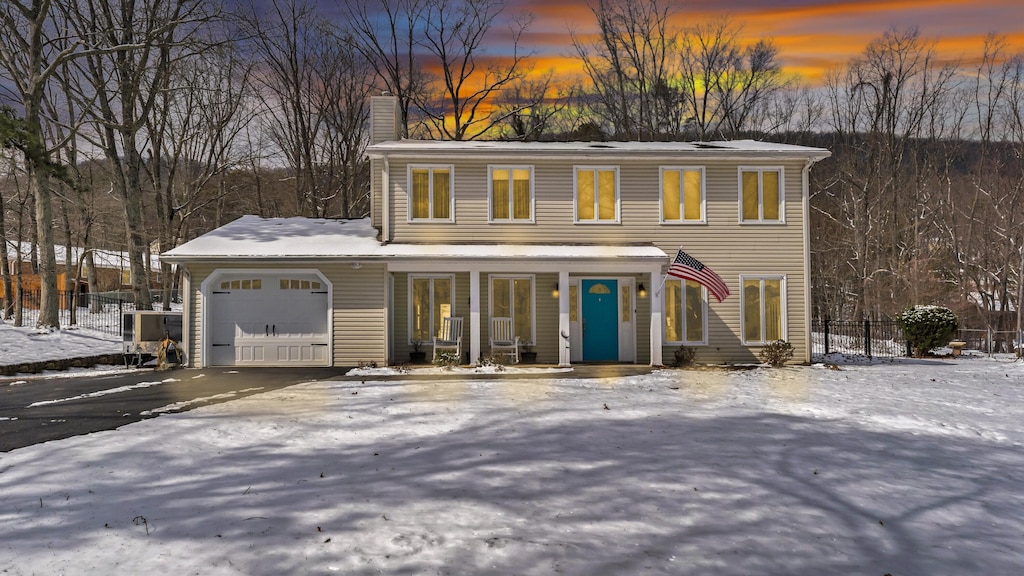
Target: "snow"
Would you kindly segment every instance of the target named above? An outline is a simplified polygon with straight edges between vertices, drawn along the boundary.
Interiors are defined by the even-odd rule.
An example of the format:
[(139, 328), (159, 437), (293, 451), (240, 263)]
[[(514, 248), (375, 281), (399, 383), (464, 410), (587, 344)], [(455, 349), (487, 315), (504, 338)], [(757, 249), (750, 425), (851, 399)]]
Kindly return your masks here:
[[(91, 248), (90, 252), (93, 256), (95, 267), (119, 270), (128, 270), (130, 258), (127, 252)], [(10, 241), (6, 243), (9, 260), (28, 262), (34, 246), (38, 255), (41, 252), (39, 246), (35, 246), (30, 242), (17, 243)], [(54, 245), (55, 263), (62, 266), (67, 263), (66, 246), (60, 245)], [(72, 264), (77, 265), (82, 255), (83, 249), (79, 247), (71, 247)], [(149, 255), (151, 270), (158, 271), (160, 267), (159, 260), (160, 256), (156, 252)]]
[(84, 329), (65, 329), (53, 331), (40, 331), (32, 327), (17, 327), (0, 321), (0, 366), (20, 363), (121, 353), (122, 343), (120, 335), (115, 336)]
[(310, 259), (323, 257), (378, 260), (437, 258), (493, 258), (512, 259), (537, 258), (621, 260), (641, 262), (646, 259), (660, 265), (669, 258), (663, 250), (650, 245), (557, 245), (488, 243), (470, 244), (381, 244), (376, 238), (377, 232), (366, 219), (348, 221), (302, 218), (262, 218), (249, 214), (163, 254), (167, 262), (206, 258)]
[(750, 140), (703, 142), (647, 142), (625, 141), (590, 142), (525, 142), (476, 140), (472, 141), (406, 140), (380, 142), (367, 147), (367, 153), (372, 157), (411, 155), (421, 162), (431, 154), (450, 158), (457, 154), (472, 154), (478, 157), (488, 155), (506, 156), (511, 155), (549, 158), (554, 156), (573, 157), (585, 156), (622, 157), (653, 156), (657, 157), (670, 156), (690, 158), (758, 158), (763, 159), (780, 158), (821, 160), (831, 155), (828, 149)]
[(184, 258), (211, 257), (276, 257), (285, 256), (299, 258), (362, 256), (373, 254), (379, 247), (376, 230), (371, 226), (369, 219), (346, 220), (316, 219), (300, 217), (286, 218), (264, 218), (253, 215), (246, 215), (167, 252), (162, 256), (169, 261), (177, 261)]
[(666, 370), (625, 378), (582, 378), (574, 370), (467, 379), (455, 371), (414, 378), (392, 369), (361, 369), (345, 379), (309, 383), (138, 422), (117, 429), (0, 453), (0, 574), (195, 573), (207, 575), (262, 574), (774, 574), (1012, 575), (1024, 572), (1020, 543), (1024, 534), (1024, 364), (1006, 357), (974, 358), (913, 360), (781, 368)]

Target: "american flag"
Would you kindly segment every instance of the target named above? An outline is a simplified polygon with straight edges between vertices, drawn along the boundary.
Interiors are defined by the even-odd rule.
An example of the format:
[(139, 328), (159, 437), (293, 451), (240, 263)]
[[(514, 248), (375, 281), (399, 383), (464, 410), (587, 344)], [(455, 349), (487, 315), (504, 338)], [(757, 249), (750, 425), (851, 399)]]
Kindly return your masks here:
[(729, 289), (720, 276), (702, 263), (680, 249), (668, 271), (669, 276), (692, 280), (708, 288), (717, 301), (721, 302), (730, 295)]

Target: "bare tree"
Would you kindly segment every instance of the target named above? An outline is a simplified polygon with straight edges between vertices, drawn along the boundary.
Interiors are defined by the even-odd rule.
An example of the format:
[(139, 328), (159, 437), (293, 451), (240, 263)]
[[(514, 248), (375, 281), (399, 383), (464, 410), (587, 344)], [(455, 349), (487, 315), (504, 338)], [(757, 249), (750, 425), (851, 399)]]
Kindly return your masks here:
[(96, 127), (95, 144), (105, 155), (124, 209), (132, 287), (138, 309), (152, 309), (149, 279), (149, 242), (152, 238), (144, 219), (146, 189), (143, 171), (145, 151), (151, 144), (145, 131), (147, 120), (156, 108), (159, 94), (165, 87), (175, 61), (182, 57), (182, 48), (196, 31), (197, 24), (207, 18), (202, 0), (143, 0), (127, 4), (112, 0), (83, 0), (67, 6), (66, 20), (90, 50), (85, 57), (76, 80), (82, 83), (76, 88), (80, 98), (91, 103), (89, 109)]
[(421, 127), (432, 137), (454, 140), (471, 140), (491, 134), (513, 110), (500, 111), (492, 105), (492, 100), (506, 88), (526, 76), (528, 54), (521, 52), (521, 37), (532, 22), (532, 14), (517, 14), (508, 21), (508, 54), (494, 58), (487, 56), (485, 42), (507, 5), (506, 0), (425, 0), (425, 16), (422, 23), (424, 31), (417, 44), (428, 53), (427, 65), (437, 67), (424, 91), (414, 97), (415, 104), (424, 117)]
[(592, 112), (607, 124), (616, 138), (648, 139), (677, 136), (682, 129), (681, 98), (679, 83), (678, 55), (680, 32), (670, 26), (673, 4), (666, 0), (600, 0), (590, 7), (599, 27), (598, 40), (591, 42), (570, 31), (574, 50), (581, 61), (593, 91), (589, 101)]
[(342, 34), (336, 26), (316, 13), (313, 6), (300, 0), (274, 0), (270, 12), (261, 14), (254, 10), (242, 19), (248, 38), (264, 71), (257, 76), (262, 100), (266, 112), (263, 116), (270, 137), (281, 151), (287, 164), (293, 172), (297, 213), (318, 217), (348, 216), (354, 209), (354, 203), (362, 193), (357, 181), (362, 172), (361, 163), (365, 144), (364, 125), (368, 118), (367, 100), (372, 87), (369, 69), (355, 48), (351, 37)]
[[(925, 158), (929, 143), (951, 135), (946, 122), (957, 122), (956, 117), (946, 118), (945, 99), (955, 93), (955, 64), (939, 63), (932, 45), (921, 37), (916, 29), (893, 30), (870, 42), (862, 55), (826, 79), (833, 147), (842, 151), (836, 155), (835, 181), (827, 184), (834, 204), (822, 212), (829, 218), (818, 223), (837, 225), (842, 232), (834, 235), (833, 257), (847, 263), (850, 293), (854, 296), (854, 315), (863, 317), (892, 312), (913, 299), (912, 291), (923, 287), (930, 266), (918, 259), (926, 256), (928, 244), (936, 235), (932, 214), (921, 213), (931, 205), (926, 194), (936, 191), (926, 176), (938, 166), (949, 163)], [(925, 275), (910, 281), (914, 269)]]
[[(159, 224), (159, 239), (161, 250), (168, 250), (179, 244), (190, 217), (216, 200), (218, 193), (210, 190), (212, 182), (226, 172), (246, 162), (245, 153), (237, 147), (237, 140), (255, 116), (255, 108), (247, 103), (254, 98), (251, 81), (253, 62), (243, 60), (230, 44), (210, 48), (178, 63), (167, 77), (165, 86), (159, 91), (153, 113), (148, 117), (146, 130), (152, 143), (144, 168), (149, 185), (156, 193), (155, 210)], [(160, 279), (164, 309), (170, 309), (174, 280), (170, 264), (161, 262)]]
[(573, 84), (556, 86), (553, 82), (553, 71), (537, 79), (524, 78), (510, 86), (494, 103), (499, 109), (498, 114), (505, 118), (503, 129), (500, 133), (501, 138), (507, 140), (534, 141), (541, 140), (551, 133), (572, 131), (572, 124), (564, 122), (563, 117), (575, 99), (576, 92)]
[(410, 111), (415, 101), (422, 98), (427, 79), (420, 60), (415, 52), (427, 13), (427, 2), (423, 0), (346, 0), (345, 5), (347, 11), (350, 29), (355, 39), (355, 46), (373, 69), (384, 90), (397, 97), (401, 116), (399, 125), (400, 137), (408, 137), (410, 122)]
[(33, 180), (36, 231), (40, 246), (39, 252), (41, 289), (41, 300), (37, 326), (46, 329), (59, 328), (59, 309), (56, 264), (52, 224), (51, 177), (63, 174), (60, 165), (54, 162), (44, 136), (44, 115), (43, 104), (46, 86), (61, 64), (74, 56), (78, 46), (74, 43), (63, 49), (55, 50), (51, 41), (57, 28), (53, 25), (52, 0), (6, 0), (0, 7), (0, 66), (5, 72), (6, 82), (24, 113), (18, 145), (25, 155)]

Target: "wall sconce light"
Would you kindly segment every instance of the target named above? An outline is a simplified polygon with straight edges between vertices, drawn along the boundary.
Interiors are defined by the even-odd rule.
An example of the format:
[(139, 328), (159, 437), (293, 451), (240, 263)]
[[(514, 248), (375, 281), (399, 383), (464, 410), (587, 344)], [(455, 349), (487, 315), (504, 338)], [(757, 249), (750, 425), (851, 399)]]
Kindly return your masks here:
[(559, 297), (560, 293), (560, 288), (558, 283), (555, 283), (552, 292), (552, 297), (557, 298)]
[(644, 282), (640, 282), (637, 287), (638, 295), (641, 298), (646, 298), (647, 296), (647, 292), (646, 288), (643, 283)]
[(358, 270), (362, 268), (362, 266), (361, 262), (355, 261), (357, 262), (352, 262), (351, 266), (353, 270)]

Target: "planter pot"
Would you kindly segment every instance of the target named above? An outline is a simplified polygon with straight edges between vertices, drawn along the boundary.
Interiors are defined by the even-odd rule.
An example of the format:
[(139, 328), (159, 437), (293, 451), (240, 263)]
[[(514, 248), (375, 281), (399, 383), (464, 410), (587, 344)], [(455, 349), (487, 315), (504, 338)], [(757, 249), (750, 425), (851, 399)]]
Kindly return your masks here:
[(425, 363), (426, 351), (414, 351), (409, 353), (409, 357), (410, 363), (415, 364), (420, 364)]
[(533, 351), (528, 352), (524, 351), (520, 353), (520, 362), (527, 364), (535, 364), (537, 359), (537, 352)]

